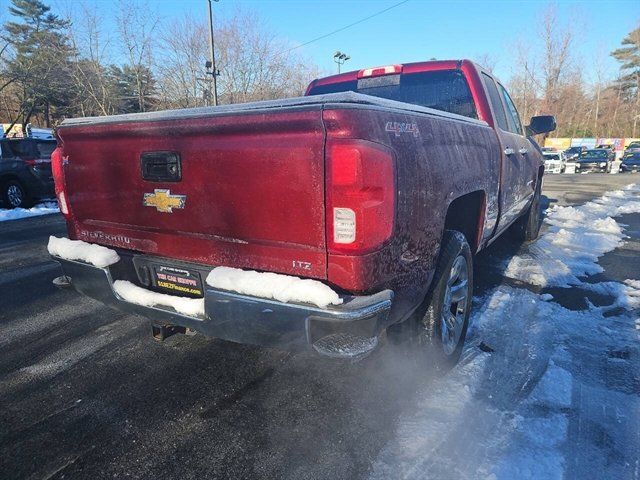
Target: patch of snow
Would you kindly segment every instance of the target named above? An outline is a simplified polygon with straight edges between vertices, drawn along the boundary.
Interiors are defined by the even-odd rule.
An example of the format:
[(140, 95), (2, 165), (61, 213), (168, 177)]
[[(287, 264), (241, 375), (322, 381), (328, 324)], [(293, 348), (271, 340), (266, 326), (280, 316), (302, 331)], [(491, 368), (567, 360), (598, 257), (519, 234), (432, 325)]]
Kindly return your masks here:
[(117, 263), (120, 259), (116, 251), (103, 246), (93, 244), (78, 240), (71, 240), (67, 238), (59, 238), (54, 236), (50, 236), (48, 246), (48, 250), (50, 254), (67, 260), (79, 260), (101, 268)]
[(286, 303), (291, 302), (311, 303), (323, 309), (331, 304), (338, 305), (344, 302), (337, 293), (328, 286), (319, 281), (308, 279), (302, 279), (292, 276), (267, 272), (248, 271), (229, 267), (215, 267), (206, 278), (206, 283), (212, 287), (247, 295), (271, 299)]
[(640, 307), (640, 281), (627, 279), (624, 283), (614, 282), (601, 282), (593, 284), (585, 282), (581, 284), (581, 287), (603, 295), (613, 296), (615, 300), (613, 304), (602, 307), (592, 307), (592, 309), (598, 309), (604, 312), (619, 307), (625, 308), (627, 310), (632, 310)]
[[(462, 362), (449, 372), (416, 392), (411, 409), (405, 409), (398, 418), (395, 438), (381, 450), (372, 470), (371, 478), (527, 479), (589, 478), (589, 474), (605, 478), (633, 477), (640, 437), (631, 418), (640, 408), (640, 399), (633, 389), (639, 360), (633, 355), (610, 358), (607, 352), (625, 352), (636, 342), (640, 328), (640, 318), (629, 313), (605, 316), (614, 306), (632, 310), (640, 307), (640, 279), (629, 279), (622, 282), (586, 283), (579, 278), (602, 270), (597, 263), (599, 256), (619, 246), (624, 236), (622, 227), (611, 217), (640, 210), (639, 189), (633, 186), (603, 196), (580, 207), (553, 207), (548, 212), (549, 230), (522, 255), (511, 259), (509, 275), (534, 285), (572, 285), (615, 297), (615, 304), (600, 308), (588, 303), (585, 310), (573, 311), (553, 301), (550, 294), (539, 295), (527, 289), (500, 285), (480, 298), (476, 296)], [(493, 353), (472, 356), (481, 342), (491, 345)]]
[(596, 263), (599, 257), (621, 245), (624, 237), (623, 229), (612, 217), (623, 214), (640, 212), (640, 186), (631, 185), (624, 189), (607, 193), (597, 199), (576, 207), (571, 206), (565, 207), (557, 205), (547, 210), (545, 221), (551, 228), (530, 247), (528, 253), (515, 257), (509, 261), (505, 275), (534, 285), (567, 287), (581, 283), (580, 277), (600, 273), (603, 269)]
[(31, 208), (0, 209), (0, 222), (3, 221), (13, 220), (36, 216), (58, 213), (60, 211), (56, 201), (46, 201), (41, 203), (40, 203)]
[(550, 407), (555, 407), (559, 408), (571, 406), (572, 386), (573, 382), (571, 373), (564, 369), (550, 363), (545, 373), (536, 386), (530, 396), (530, 401)]
[(125, 301), (139, 305), (149, 307), (163, 306), (172, 308), (176, 311), (185, 315), (203, 317), (204, 315), (204, 299), (197, 299), (170, 295), (151, 291), (140, 287), (128, 281), (120, 280), (116, 280), (113, 285), (114, 291)]

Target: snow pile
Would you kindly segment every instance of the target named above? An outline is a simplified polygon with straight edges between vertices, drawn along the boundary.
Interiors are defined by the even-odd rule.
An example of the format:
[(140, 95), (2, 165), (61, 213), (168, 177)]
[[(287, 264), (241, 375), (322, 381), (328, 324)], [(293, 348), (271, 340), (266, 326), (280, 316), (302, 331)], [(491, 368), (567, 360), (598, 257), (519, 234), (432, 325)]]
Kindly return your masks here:
[(30, 217), (51, 214), (60, 212), (56, 201), (47, 201), (38, 204), (31, 208), (27, 209), (23, 208), (7, 209), (0, 209), (0, 222), (3, 221), (20, 219)]
[(267, 272), (263, 273), (254, 271), (249, 271), (228, 267), (216, 267), (207, 276), (206, 283), (212, 287), (258, 297), (272, 299), (285, 303), (292, 302), (308, 303), (324, 308), (331, 304), (338, 305), (344, 301), (330, 287), (316, 280), (302, 279), (297, 277)]
[[(638, 343), (640, 324), (636, 309), (640, 308), (640, 279), (592, 283), (594, 278), (581, 280), (577, 277), (602, 270), (597, 264), (598, 256), (622, 244), (623, 229), (611, 216), (640, 211), (639, 190), (634, 187), (611, 193), (581, 206), (550, 209), (548, 222), (552, 228), (523, 254), (511, 259), (509, 275), (534, 285), (564, 285), (576, 282), (583, 289), (614, 298), (612, 305), (596, 306), (587, 300), (585, 309), (571, 310), (555, 302), (549, 293), (539, 294), (524, 288), (500, 285), (481, 297), (475, 297), (470, 326), (461, 361), (453, 370), (412, 392), (399, 392), (411, 407), (399, 410), (395, 436), (379, 453), (369, 477), (373, 480), (392, 478), (421, 479), (436, 478), (498, 480), (516, 479), (609, 478), (635, 478), (638, 447), (637, 416), (640, 406), (637, 385), (640, 362)], [(483, 344), (491, 346), (490, 354), (478, 347)], [(612, 315), (620, 306), (629, 311)]]
[(598, 199), (577, 207), (570, 207), (555, 206), (547, 211), (546, 221), (550, 226), (548, 232), (543, 235), (530, 248), (528, 254), (512, 258), (505, 271), (506, 276), (539, 286), (567, 286), (581, 284), (579, 277), (598, 273), (603, 270), (597, 263), (598, 258), (604, 254), (617, 248), (622, 242), (624, 236), (623, 229), (612, 217), (623, 214), (640, 212), (640, 186), (631, 185), (622, 190), (607, 193)]
[(120, 259), (117, 253), (112, 249), (78, 240), (71, 240), (67, 238), (59, 238), (54, 236), (50, 236), (48, 246), (48, 250), (50, 254), (67, 260), (79, 260), (101, 268), (117, 263)]
[(120, 280), (116, 280), (113, 285), (114, 291), (125, 301), (139, 305), (149, 307), (160, 306), (171, 307), (177, 312), (185, 315), (204, 317), (204, 299), (196, 299), (165, 294), (155, 292), (139, 287), (128, 281)]

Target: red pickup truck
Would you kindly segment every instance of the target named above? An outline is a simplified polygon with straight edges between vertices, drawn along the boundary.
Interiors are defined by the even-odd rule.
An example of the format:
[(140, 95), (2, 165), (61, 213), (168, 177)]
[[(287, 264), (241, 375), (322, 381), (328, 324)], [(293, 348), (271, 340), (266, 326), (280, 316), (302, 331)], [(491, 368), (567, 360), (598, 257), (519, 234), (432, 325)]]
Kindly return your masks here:
[(544, 163), (539, 147), (529, 136), (556, 129), (553, 116), (533, 117), (525, 128), (507, 91), (491, 74), (469, 60), (424, 62), (364, 69), (312, 81), (305, 97), (225, 106), (65, 120), (57, 130), (59, 146), (52, 158), (57, 196), (68, 225), (69, 240), (51, 239), (50, 252), (62, 265), (65, 277), (78, 291), (114, 307), (152, 318), (156, 338), (190, 330), (233, 341), (298, 350), (313, 350), (336, 358), (363, 355), (375, 348), (385, 332), (401, 336), (423, 357), (455, 364), (463, 346), (471, 307), (474, 255), (510, 227), (525, 241), (536, 238), (540, 224), (539, 200)]

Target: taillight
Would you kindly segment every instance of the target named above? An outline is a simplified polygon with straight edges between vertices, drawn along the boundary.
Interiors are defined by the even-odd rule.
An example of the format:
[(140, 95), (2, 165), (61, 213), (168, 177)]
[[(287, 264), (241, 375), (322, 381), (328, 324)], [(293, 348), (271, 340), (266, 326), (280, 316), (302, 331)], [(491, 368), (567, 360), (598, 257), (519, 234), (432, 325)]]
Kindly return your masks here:
[(49, 163), (52, 161), (49, 159), (29, 158), (22, 158), (23, 161), (27, 166), (35, 168), (40, 165)]
[(56, 197), (57, 197), (60, 209), (64, 216), (69, 216), (69, 210), (67, 202), (67, 197), (65, 191), (63, 164), (63, 153), (61, 148), (57, 147), (53, 152), (51, 156), (52, 169), (52, 173), (54, 181)]
[(361, 140), (340, 140), (330, 139), (327, 143), (327, 210), (326, 214), (328, 247), (329, 253), (365, 253), (378, 249), (391, 235), (393, 229), (395, 209), (395, 172), (393, 155), (391, 150), (381, 145)]

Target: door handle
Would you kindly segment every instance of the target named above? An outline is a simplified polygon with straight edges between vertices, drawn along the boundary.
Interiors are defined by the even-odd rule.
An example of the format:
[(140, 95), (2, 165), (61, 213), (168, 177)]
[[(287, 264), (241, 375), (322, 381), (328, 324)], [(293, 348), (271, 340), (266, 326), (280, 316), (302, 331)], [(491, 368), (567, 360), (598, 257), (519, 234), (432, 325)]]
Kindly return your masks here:
[(508, 147), (504, 149), (504, 154), (508, 156), (513, 155), (515, 152), (513, 148), (509, 147)]
[(519, 153), (523, 155), (527, 154), (528, 153), (528, 149), (524, 148), (520, 148), (522, 149), (519, 149)]

